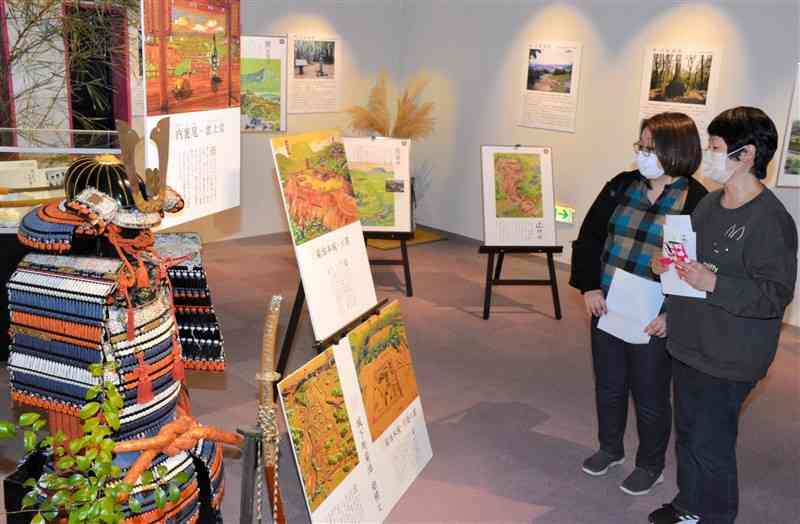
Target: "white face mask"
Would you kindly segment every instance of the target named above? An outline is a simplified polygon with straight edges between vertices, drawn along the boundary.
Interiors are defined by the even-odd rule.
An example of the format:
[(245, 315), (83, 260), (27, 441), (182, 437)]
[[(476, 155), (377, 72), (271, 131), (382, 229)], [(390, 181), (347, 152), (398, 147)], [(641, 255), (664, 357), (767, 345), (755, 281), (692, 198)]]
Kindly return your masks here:
[(730, 153), (716, 152), (709, 150), (705, 150), (702, 167), (702, 172), (703, 176), (711, 179), (720, 184), (725, 184), (733, 175), (739, 166), (735, 165), (730, 165), (730, 156), (736, 153), (744, 148), (744, 146)]
[(648, 179), (654, 179), (664, 175), (664, 170), (659, 163), (655, 153), (646, 153), (641, 151), (637, 153), (637, 166), (640, 173)]

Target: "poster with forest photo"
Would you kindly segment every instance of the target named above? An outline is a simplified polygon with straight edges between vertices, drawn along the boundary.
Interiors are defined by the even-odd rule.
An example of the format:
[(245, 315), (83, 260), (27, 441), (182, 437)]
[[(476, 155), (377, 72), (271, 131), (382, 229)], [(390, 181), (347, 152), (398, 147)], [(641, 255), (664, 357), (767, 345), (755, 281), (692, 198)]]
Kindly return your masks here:
[(719, 49), (680, 45), (651, 47), (645, 52), (641, 90), (639, 120), (636, 124), (638, 133), (639, 122), (656, 114), (664, 112), (679, 112), (687, 115), (694, 120), (699, 132), (704, 146), (708, 143), (706, 129), (711, 119), (716, 113), (715, 109), (718, 87), (718, 78), (723, 54)]
[(791, 187), (800, 187), (800, 63), (798, 63), (793, 95), (790, 104), (789, 114), (786, 131), (784, 137), (784, 143), (783, 154), (780, 165), (778, 175), (777, 185)]

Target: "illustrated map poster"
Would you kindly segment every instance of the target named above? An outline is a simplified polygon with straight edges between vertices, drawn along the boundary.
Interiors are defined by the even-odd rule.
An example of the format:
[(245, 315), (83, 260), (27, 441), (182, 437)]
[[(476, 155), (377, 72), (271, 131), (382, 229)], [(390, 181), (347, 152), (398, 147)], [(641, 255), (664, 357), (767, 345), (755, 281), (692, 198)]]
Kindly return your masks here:
[(410, 147), (410, 141), (406, 139), (382, 138), (343, 138), (345, 150), (361, 223), (364, 231), (383, 232), (412, 232), (411, 212)]
[(245, 132), (277, 132), (286, 130), (286, 66), (288, 37), (284, 36), (272, 37), (242, 36), (241, 42), (241, 129)]
[[(170, 143), (167, 181), (186, 201), (185, 211), (164, 217), (162, 228), (170, 227), (238, 206), (240, 202), (240, 0), (220, 0), (212, 3), (189, 0), (143, 0), (145, 78), (147, 115), (144, 126), (146, 137), (162, 118), (170, 116)], [(158, 152), (152, 144), (145, 149), (146, 167), (158, 167)]]
[(797, 73), (789, 114), (786, 131), (784, 137), (784, 147), (783, 154), (779, 170), (777, 183), (779, 186), (800, 187), (800, 62), (797, 65)]
[(481, 151), (483, 180), (484, 242), (490, 246), (535, 246), (554, 245), (556, 241), (554, 197), (551, 152), (550, 148), (522, 146), (483, 146)]
[(575, 133), (582, 44), (575, 42), (538, 42), (529, 45), (520, 121), (519, 126)]
[(329, 348), (280, 382), (278, 388), (294, 455), (312, 522), (382, 522), (432, 457), (432, 452), (416, 381), (408, 340), (399, 305), (396, 300), (354, 329), (336, 345)]
[(639, 115), (640, 121), (658, 113), (670, 111), (684, 113), (693, 119), (697, 127), (704, 145), (707, 144), (707, 127), (715, 113), (718, 79), (722, 57), (722, 51), (711, 48), (676, 47), (652, 47), (645, 53)]
[(313, 330), (317, 340), (323, 340), (377, 303), (369, 262), (341, 134), (337, 129), (301, 134), (276, 137), (271, 140), (272, 151), (298, 265), (308, 304)]
[(288, 77), (288, 112), (292, 114), (337, 112), (339, 108), (341, 80), (339, 40), (335, 36), (291, 35), (289, 43), (289, 63), (291, 67)]

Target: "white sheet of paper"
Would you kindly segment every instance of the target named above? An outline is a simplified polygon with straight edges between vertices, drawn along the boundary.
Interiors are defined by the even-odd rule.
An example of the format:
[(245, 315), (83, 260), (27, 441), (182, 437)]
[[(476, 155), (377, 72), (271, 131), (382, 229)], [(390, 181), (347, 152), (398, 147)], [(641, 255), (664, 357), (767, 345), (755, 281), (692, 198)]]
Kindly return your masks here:
[[(697, 261), (697, 243), (696, 234), (693, 230), (690, 215), (667, 215), (665, 224), (663, 228), (663, 243), (662, 252), (666, 257), (668, 252), (666, 246), (668, 242), (678, 242), (684, 245), (686, 253), (691, 260)], [(674, 264), (671, 264), (667, 272), (661, 275), (661, 282), (663, 293), (698, 298), (706, 298), (706, 292), (698, 290), (679, 278)]]
[(651, 337), (644, 332), (645, 327), (658, 315), (664, 300), (660, 284), (638, 276), (617, 268), (612, 279), (612, 283), (606, 298), (608, 313), (599, 319), (598, 328), (632, 344), (647, 344)]

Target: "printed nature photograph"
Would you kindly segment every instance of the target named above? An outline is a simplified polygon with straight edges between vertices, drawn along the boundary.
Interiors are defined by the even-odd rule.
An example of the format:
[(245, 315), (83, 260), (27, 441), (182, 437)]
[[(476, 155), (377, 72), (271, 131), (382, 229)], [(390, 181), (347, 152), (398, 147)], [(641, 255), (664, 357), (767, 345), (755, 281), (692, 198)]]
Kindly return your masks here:
[(241, 64), (241, 107), (242, 129), (252, 131), (279, 131), (281, 116), (281, 59), (243, 57)]
[(496, 218), (543, 218), (543, 208), (541, 178), (541, 162), (538, 154), (507, 153), (494, 153), (494, 162)]
[(278, 384), (288, 424), (288, 430), (295, 453), (311, 513), (324, 501), (359, 463), (355, 442), (333, 354), (333, 349), (329, 348)]
[(392, 165), (388, 163), (350, 162), (349, 168), (360, 219), (363, 226), (395, 226), (395, 196), (390, 189), (395, 177)]
[[(238, 107), (240, 95), (240, 68), (238, 26), (238, 9), (234, 9), (231, 0), (224, 0), (214, 3), (185, 0), (154, 0), (152, 8), (154, 16), (162, 19), (145, 25), (145, 41), (147, 96), (147, 111), (150, 116), (165, 114)], [(161, 32), (156, 31), (159, 27), (167, 29)]]
[(702, 105), (706, 105), (713, 56), (707, 53), (656, 52), (652, 56), (652, 65), (648, 100), (654, 102), (663, 102)]
[(359, 220), (359, 211), (350, 176), (343, 143), (338, 135), (333, 132), (319, 132), (279, 137), (271, 139), (289, 218), (289, 223), (294, 241), (297, 246)]
[(297, 39), (294, 44), (294, 79), (333, 79), (335, 76), (335, 41), (307, 40), (303, 40)]
[(793, 120), (790, 131), (784, 165), (784, 175), (796, 175), (800, 176), (800, 120)]
[(552, 47), (544, 49), (529, 48), (529, 57), (527, 81), (527, 90), (567, 94), (571, 93), (571, 86), (574, 61), (574, 50), (570, 48)]
[(418, 396), (418, 390), (411, 358), (408, 340), (404, 326), (399, 304), (396, 300), (382, 310), (378, 316), (372, 317), (354, 330), (348, 335), (359, 384), (367, 416), (371, 436), (374, 442), (393, 423)]

